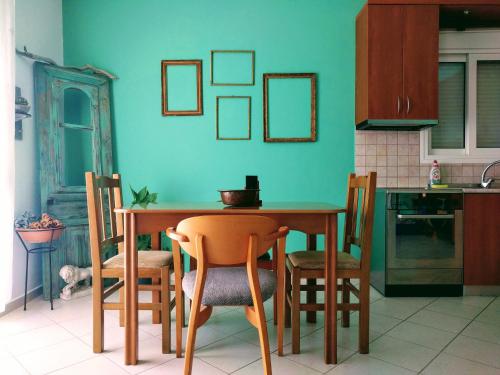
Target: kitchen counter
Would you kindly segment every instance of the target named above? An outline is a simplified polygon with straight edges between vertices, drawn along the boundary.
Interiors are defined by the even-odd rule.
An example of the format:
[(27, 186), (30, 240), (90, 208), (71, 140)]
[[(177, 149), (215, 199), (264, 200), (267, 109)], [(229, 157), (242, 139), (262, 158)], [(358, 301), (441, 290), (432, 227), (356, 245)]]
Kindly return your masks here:
[(447, 188), (425, 188), (421, 187), (407, 188), (385, 188), (386, 193), (453, 193), (489, 193), (500, 194), (500, 184), (494, 184), (489, 188), (483, 188), (478, 184), (447, 184), (450, 186)]

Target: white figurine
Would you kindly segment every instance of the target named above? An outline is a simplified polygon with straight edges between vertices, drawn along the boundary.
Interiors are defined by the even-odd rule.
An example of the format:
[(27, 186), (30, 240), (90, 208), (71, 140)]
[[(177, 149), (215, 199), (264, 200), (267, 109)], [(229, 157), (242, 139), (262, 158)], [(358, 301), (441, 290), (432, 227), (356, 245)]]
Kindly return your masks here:
[[(91, 291), (90, 284), (90, 279), (92, 276), (92, 267), (80, 268), (76, 266), (70, 265), (66, 265), (61, 268), (59, 274), (61, 277), (68, 285), (65, 286), (60, 294), (60, 298), (65, 300), (69, 300), (75, 298), (81, 297), (85, 295), (89, 295)], [(80, 281), (84, 281), (84, 286), (77, 285)]]

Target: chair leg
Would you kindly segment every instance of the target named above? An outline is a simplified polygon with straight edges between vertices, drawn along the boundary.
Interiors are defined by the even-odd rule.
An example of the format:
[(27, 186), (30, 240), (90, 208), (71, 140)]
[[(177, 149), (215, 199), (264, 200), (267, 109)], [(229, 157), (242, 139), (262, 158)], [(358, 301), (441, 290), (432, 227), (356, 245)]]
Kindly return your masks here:
[(161, 313), (162, 335), (162, 353), (167, 354), (171, 352), (171, 325), (170, 302), (170, 267), (162, 267), (161, 272)]
[(103, 352), (104, 344), (104, 325), (103, 294), (102, 279), (97, 276), (94, 280), (92, 297), (93, 303), (93, 353), (99, 353)]
[(292, 354), (300, 354), (300, 281), (301, 283), (300, 274), (300, 270), (294, 266), (291, 273), (292, 283), (292, 305), (291, 309), (292, 327)]
[(186, 345), (185, 356), (185, 360), (184, 375), (191, 375), (192, 371), (192, 365), (194, 354), (194, 350), (198, 323), (198, 319), (200, 314), (201, 302), (201, 295), (195, 296), (195, 299), (192, 301), (190, 314), (189, 319), (187, 339)]
[[(124, 301), (124, 287), (121, 287), (119, 290), (119, 303), (120, 303), (122, 307), (119, 311), (119, 325), (120, 327), (124, 327), (125, 325), (125, 320)], [(122, 281), (124, 279), (119, 279), (119, 281)]]
[(263, 362), (264, 374), (268, 375), (272, 374), (271, 366), (270, 351), (269, 345), (267, 328), (265, 316), (262, 301), (254, 306), (256, 312), (259, 336), (261, 351), (262, 358)]
[[(349, 279), (342, 279), (342, 303), (345, 304), (349, 304), (350, 302), (350, 290), (348, 289), (348, 285)], [(350, 325), (350, 311), (342, 311), (342, 327), (349, 327)]]
[(291, 307), (288, 298), (291, 294), (292, 287), (291, 284), (291, 275), (290, 271), (286, 265), (285, 267), (285, 317), (284, 324), (286, 328), (290, 328), (291, 324)]
[(367, 354), (369, 351), (369, 293), (369, 280), (366, 278), (360, 278), (360, 284), (359, 301), (360, 305), (359, 316), (359, 352), (362, 354)]
[[(162, 316), (161, 311), (157, 310), (152, 310), (152, 323), (155, 324), (159, 324), (163, 321), (161, 321)], [(152, 302), (155, 303), (160, 303), (161, 301), (161, 292), (157, 290), (153, 291), (152, 292)], [(154, 285), (160, 285), (163, 281), (162, 279), (158, 278), (151, 278), (151, 284)]]

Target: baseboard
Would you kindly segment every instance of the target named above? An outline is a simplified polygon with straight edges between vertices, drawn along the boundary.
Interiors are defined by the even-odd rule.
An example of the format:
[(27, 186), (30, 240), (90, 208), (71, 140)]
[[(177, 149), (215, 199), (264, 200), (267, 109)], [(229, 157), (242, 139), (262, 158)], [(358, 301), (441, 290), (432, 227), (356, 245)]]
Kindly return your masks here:
[[(22, 295), (8, 302), (6, 305), (5, 311), (0, 313), (0, 317), (1, 317), (18, 308), (24, 305), (24, 295)], [(38, 285), (38, 286), (28, 291), (27, 298), (28, 302), (41, 295), (42, 293), (42, 285)]]
[(464, 288), (464, 296), (500, 296), (500, 285), (475, 285), (473, 286), (469, 285), (465, 285)]

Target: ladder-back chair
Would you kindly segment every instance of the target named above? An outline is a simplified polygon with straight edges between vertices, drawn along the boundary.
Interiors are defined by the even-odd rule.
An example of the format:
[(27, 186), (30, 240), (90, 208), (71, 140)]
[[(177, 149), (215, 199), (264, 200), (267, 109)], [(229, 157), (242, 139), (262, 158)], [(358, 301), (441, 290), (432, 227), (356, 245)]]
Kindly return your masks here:
[[(372, 172), (367, 176), (357, 176), (351, 173), (348, 178), (348, 186), (343, 249), (337, 253), (337, 278), (342, 280), (341, 284), (337, 286), (338, 290), (342, 290), (342, 303), (337, 304), (337, 309), (342, 311), (342, 325), (348, 328), (350, 321), (349, 311), (354, 310), (359, 311), (359, 353), (368, 353), (369, 347), (369, 302), (370, 264), (376, 184), (376, 173)], [(292, 339), (292, 353), (296, 354), (300, 353), (300, 311), (314, 312), (319, 311), (324, 311), (324, 304), (315, 303), (317, 291), (324, 291), (324, 285), (318, 285), (314, 282), (301, 286), (301, 279), (307, 279), (311, 281), (325, 277), (324, 253), (320, 251), (298, 251), (288, 254), (286, 262), (286, 317), (285, 321), (289, 326), (291, 313)], [(314, 293), (312, 300), (304, 304), (300, 300), (300, 291), (306, 291)], [(352, 245), (359, 247), (361, 255), (357, 258), (350, 254)], [(350, 293), (352, 293), (359, 299), (359, 303), (350, 303)], [(350, 278), (359, 279), (359, 290), (351, 283)]]

